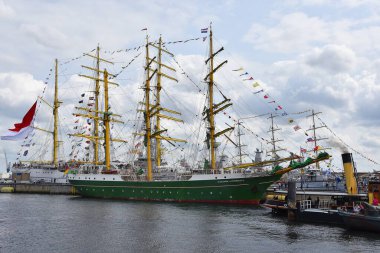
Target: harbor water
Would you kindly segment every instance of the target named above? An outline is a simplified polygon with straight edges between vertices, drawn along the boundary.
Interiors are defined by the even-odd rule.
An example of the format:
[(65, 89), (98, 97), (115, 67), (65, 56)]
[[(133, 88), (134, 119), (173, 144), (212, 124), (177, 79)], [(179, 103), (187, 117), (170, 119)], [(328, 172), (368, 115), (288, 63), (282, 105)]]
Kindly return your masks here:
[(198, 204), (152, 203), (87, 199), (75, 196), (25, 194), (0, 194), (0, 252), (146, 252), (333, 252), (380, 252), (380, 235), (347, 230), (343, 228), (321, 225), (302, 224), (288, 222), (285, 218), (273, 217), (269, 210), (259, 207), (244, 207)]

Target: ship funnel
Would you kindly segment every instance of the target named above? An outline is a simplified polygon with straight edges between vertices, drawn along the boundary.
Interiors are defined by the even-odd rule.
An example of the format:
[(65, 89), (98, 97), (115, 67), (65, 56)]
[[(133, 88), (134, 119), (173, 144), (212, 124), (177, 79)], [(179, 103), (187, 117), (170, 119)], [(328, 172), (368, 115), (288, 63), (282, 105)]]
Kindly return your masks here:
[(352, 153), (345, 153), (343, 154), (342, 155), (342, 159), (343, 163), (344, 171), (346, 182), (346, 189), (348, 194), (358, 194), (356, 177), (355, 176), (354, 172), (354, 168), (352, 156)]

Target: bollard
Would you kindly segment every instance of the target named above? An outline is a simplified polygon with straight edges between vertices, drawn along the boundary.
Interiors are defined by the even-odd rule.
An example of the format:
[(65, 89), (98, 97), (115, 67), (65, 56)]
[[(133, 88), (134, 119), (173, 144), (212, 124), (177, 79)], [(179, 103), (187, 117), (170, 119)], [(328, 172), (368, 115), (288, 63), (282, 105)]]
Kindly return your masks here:
[(287, 194), (288, 200), (287, 202), (288, 206), (288, 220), (293, 221), (297, 220), (296, 219), (296, 182), (294, 181), (289, 181), (288, 184), (288, 196)]

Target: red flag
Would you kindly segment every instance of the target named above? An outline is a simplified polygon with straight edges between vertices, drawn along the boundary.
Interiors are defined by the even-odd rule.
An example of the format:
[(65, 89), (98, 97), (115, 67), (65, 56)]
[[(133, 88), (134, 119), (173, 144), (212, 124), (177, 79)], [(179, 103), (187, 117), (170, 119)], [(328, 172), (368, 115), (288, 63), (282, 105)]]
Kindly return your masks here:
[(270, 97), (268, 95), (264, 95), (265, 100), (266, 99)]
[(26, 139), (31, 132), (35, 129), (31, 126), (35, 113), (36, 110), (37, 100), (28, 111), (23, 118), (21, 123), (18, 123), (14, 124), (14, 128), (9, 130), (6, 134), (2, 135), (0, 139), (3, 140), (17, 140)]
[(9, 130), (14, 132), (18, 132), (23, 128), (30, 126), (31, 123), (35, 114), (36, 107), (37, 103), (37, 100), (28, 111), (23, 118), (21, 123), (18, 123), (14, 124), (14, 128)]

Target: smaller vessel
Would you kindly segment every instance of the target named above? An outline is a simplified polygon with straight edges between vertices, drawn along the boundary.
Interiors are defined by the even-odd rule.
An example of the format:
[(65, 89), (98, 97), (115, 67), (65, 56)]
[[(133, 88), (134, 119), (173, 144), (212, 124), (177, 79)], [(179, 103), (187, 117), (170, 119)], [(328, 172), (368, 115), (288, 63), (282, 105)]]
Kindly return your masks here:
[(363, 208), (360, 211), (360, 213), (350, 212), (338, 212), (339, 215), (342, 219), (345, 226), (350, 229), (360, 230), (367, 231), (376, 232), (380, 232), (380, 209), (375, 206), (369, 204), (365, 202), (361, 203), (361, 204)]
[[(349, 206), (354, 202), (359, 202), (371, 200), (371, 194), (379, 199), (378, 192), (379, 189), (372, 185), (374, 184), (369, 184), (369, 188), (371, 188), (368, 195), (358, 191), (355, 169), (353, 159), (351, 153), (344, 153), (342, 156), (343, 165), (345, 173), (345, 191), (329, 190), (331, 191), (300, 188), (298, 182), (296, 182), (296, 199), (300, 204), (300, 212), (309, 211), (310, 208), (317, 209), (323, 209), (327, 210), (330, 209), (335, 210), (339, 207), (345, 206)], [(288, 210), (287, 201), (288, 190), (275, 190), (274, 191), (268, 192), (266, 201), (264, 206), (271, 208), (274, 213), (278, 213)], [(318, 219), (310, 218), (310, 220), (316, 220)], [(309, 219), (307, 216), (305, 219)]]

